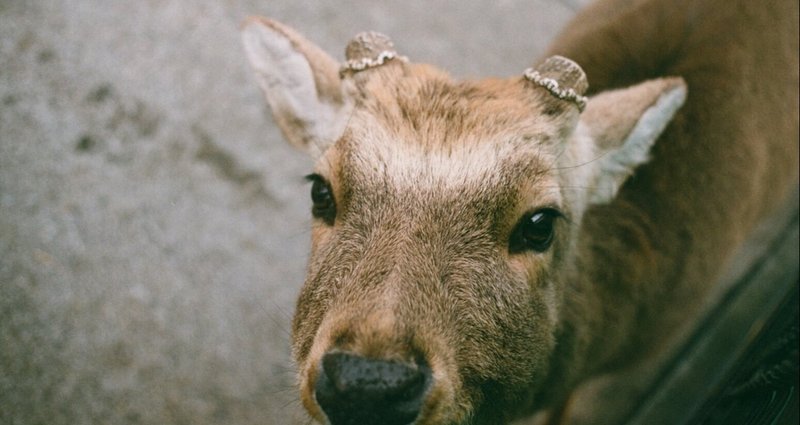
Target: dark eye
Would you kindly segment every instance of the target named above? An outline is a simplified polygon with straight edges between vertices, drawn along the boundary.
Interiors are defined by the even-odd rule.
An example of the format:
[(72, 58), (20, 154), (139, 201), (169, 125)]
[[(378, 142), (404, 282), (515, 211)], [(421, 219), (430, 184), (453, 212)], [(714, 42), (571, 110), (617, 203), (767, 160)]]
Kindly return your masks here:
[(336, 215), (336, 206), (332, 191), (330, 186), (322, 176), (315, 174), (311, 174), (305, 178), (312, 182), (311, 192), (312, 206), (312, 215), (316, 218), (323, 220), (327, 225), (332, 225)]
[(511, 234), (509, 244), (509, 253), (521, 253), (526, 251), (543, 252), (547, 250), (551, 245), (554, 239), (554, 223), (556, 219), (563, 216), (558, 210), (551, 208), (544, 208), (524, 215), (517, 224)]

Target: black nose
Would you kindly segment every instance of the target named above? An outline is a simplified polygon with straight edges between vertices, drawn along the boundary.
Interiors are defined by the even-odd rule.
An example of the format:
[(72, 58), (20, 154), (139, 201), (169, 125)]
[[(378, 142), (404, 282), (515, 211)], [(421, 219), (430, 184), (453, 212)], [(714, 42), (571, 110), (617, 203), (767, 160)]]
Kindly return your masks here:
[(315, 393), (317, 402), (326, 414), (332, 425), (409, 425), (416, 419), (422, 406), (425, 394), (431, 380), (431, 369), (425, 364), (408, 364), (399, 362), (371, 359), (343, 352), (332, 352), (323, 356), (320, 372), (315, 387)]

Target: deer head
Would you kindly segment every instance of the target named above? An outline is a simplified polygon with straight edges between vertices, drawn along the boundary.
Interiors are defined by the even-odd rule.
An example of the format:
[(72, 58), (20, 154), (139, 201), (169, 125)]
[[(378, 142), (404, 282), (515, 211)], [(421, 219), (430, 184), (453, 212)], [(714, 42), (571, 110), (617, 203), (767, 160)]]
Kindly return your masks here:
[(293, 323), (293, 353), (298, 366), (301, 398), (309, 413), (320, 422), (335, 424), (433, 424), (502, 423), (535, 403), (554, 377), (552, 365), (562, 319), (564, 285), (559, 276), (577, 254), (573, 248), (584, 210), (591, 204), (608, 202), (635, 168), (648, 160), (650, 148), (685, 98), (686, 88), (681, 79), (661, 79), (584, 99), (588, 83), (578, 64), (557, 56), (513, 78), (458, 82), (432, 66), (412, 63), (397, 54), (388, 38), (374, 33), (359, 35), (348, 47), (343, 66), (290, 28), (266, 18), (250, 18), (242, 28), (245, 50), (278, 124), (288, 141), (309, 153), (316, 162), (310, 178), (313, 217), (312, 248), (307, 278), (300, 294)]

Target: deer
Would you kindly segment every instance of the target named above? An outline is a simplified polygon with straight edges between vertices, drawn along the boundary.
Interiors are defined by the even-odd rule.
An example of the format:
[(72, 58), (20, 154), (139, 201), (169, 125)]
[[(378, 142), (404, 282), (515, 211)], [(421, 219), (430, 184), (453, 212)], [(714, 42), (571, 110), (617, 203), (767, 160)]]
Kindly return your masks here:
[(662, 349), (675, 329), (692, 319), (733, 253), (760, 219), (776, 208), (798, 184), (798, 2), (790, 0), (600, 0), (580, 12), (532, 67), (512, 77), (458, 80), (433, 65), (416, 63), (398, 53), (389, 37), (373, 32), (359, 33), (347, 46), (342, 64), (286, 24), (264, 17), (250, 17), (241, 26), (244, 49), (276, 122), (288, 142), (309, 154), (316, 165), (309, 176), (312, 223), (310, 259), (292, 322), (292, 353), (296, 364), (300, 400), (313, 421), (331, 424), (503, 424), (544, 411), (551, 423), (568, 423), (570, 400), (578, 387), (598, 376), (619, 374)]

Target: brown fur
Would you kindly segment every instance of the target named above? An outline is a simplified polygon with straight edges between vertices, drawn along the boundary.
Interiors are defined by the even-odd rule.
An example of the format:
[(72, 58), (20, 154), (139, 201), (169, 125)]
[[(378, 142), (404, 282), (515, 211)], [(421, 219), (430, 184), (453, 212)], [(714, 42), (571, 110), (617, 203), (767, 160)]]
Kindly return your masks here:
[[(757, 222), (798, 182), (798, 2), (612, 0), (595, 4), (577, 18), (555, 43), (551, 52), (572, 58), (585, 68), (594, 93), (666, 76), (682, 76), (688, 84), (689, 99), (652, 150), (653, 161), (637, 170), (611, 204), (591, 207), (583, 217), (573, 192), (590, 189), (562, 183), (591, 164), (562, 164), (571, 154), (564, 145), (579, 120), (577, 110), (521, 78), (460, 83), (432, 67), (396, 61), (356, 74), (344, 84), (315, 77), (318, 97), (341, 103), (338, 89), (355, 99), (342, 136), (321, 148), (315, 171), (331, 183), (338, 211), (333, 225), (315, 222), (308, 276), (299, 298), (293, 326), (294, 354), (298, 362), (302, 401), (315, 419), (325, 420), (312, 394), (322, 355), (335, 349), (373, 358), (429, 363), (435, 379), (418, 424), (499, 424), (546, 407), (563, 405), (576, 385), (593, 376), (617, 371), (652, 353), (682, 321), (689, 320), (730, 255)], [(662, 79), (622, 92), (598, 95), (581, 118), (600, 145), (618, 143), (662, 91), (684, 84), (678, 79)], [(521, 214), (542, 207), (560, 208), (567, 218), (557, 221), (554, 248), (541, 254), (509, 254), (508, 237)], [(284, 130), (295, 144), (310, 139), (303, 123)], [(269, 21), (264, 24), (292, 38), (298, 50), (307, 51), (303, 38)], [(314, 75), (333, 75), (327, 55), (322, 61)]]
[[(320, 172), (331, 178), (339, 205), (338, 223), (332, 228), (317, 224), (308, 279), (300, 297), (294, 323), (295, 355), (303, 367), (312, 368), (308, 380), (314, 381), (315, 366), (322, 354), (334, 347), (371, 357), (407, 360), (424, 357), (441, 376), (429, 399), (426, 423), (464, 422), (489, 391), (504, 407), (515, 402), (514, 394), (542, 379), (547, 354), (552, 348), (553, 321), (547, 318), (548, 307), (536, 287), (551, 284), (544, 265), (556, 260), (509, 258), (504, 254), (511, 227), (529, 204), (560, 204), (561, 198), (551, 176), (554, 153), (530, 141), (552, 139), (559, 130), (551, 118), (537, 118), (537, 97), (525, 92), (522, 79), (458, 84), (445, 75), (423, 66), (393, 64), (372, 74), (363, 84), (360, 100), (346, 134), (322, 157)], [(395, 163), (406, 150), (420, 150), (425, 157), (440, 155), (468, 157), (472, 148), (499, 155), (501, 167), (455, 172), (430, 185), (414, 184), (416, 178), (425, 179), (422, 156), (409, 166), (422, 174), (405, 176)], [(486, 406), (483, 416), (500, 420), (511, 412)], [(314, 410), (310, 386), (304, 385), (304, 402)]]
[(728, 258), (761, 217), (783, 201), (790, 188), (798, 186), (798, 5), (797, 1), (737, 2), (718, 0), (672, 2), (615, 0), (597, 3), (580, 14), (551, 47), (551, 53), (566, 55), (583, 65), (594, 93), (661, 75), (681, 75), (689, 87), (689, 99), (653, 150), (655, 160), (639, 169), (612, 204), (595, 208), (586, 214), (581, 242), (582, 256), (569, 289), (582, 296), (566, 296), (577, 347), (574, 356), (586, 360), (580, 375), (604, 372), (632, 363), (642, 354), (658, 346), (680, 322), (688, 319)]

